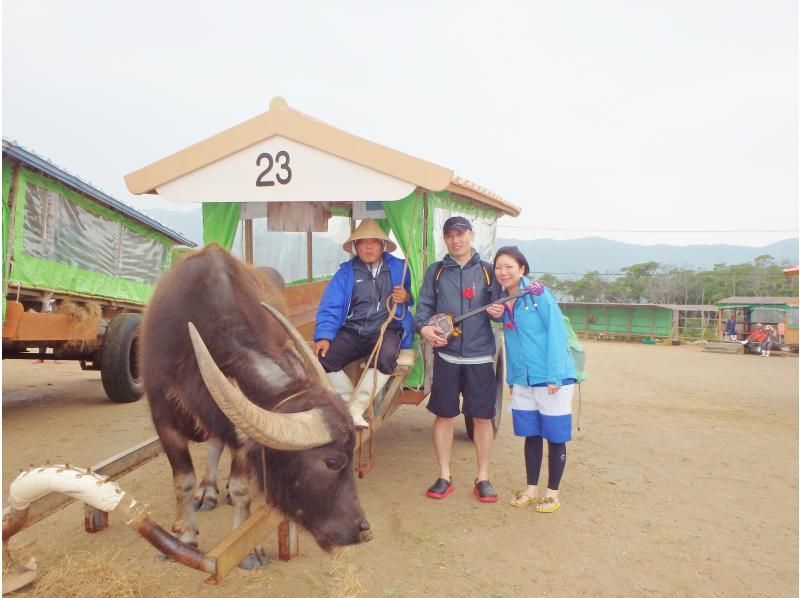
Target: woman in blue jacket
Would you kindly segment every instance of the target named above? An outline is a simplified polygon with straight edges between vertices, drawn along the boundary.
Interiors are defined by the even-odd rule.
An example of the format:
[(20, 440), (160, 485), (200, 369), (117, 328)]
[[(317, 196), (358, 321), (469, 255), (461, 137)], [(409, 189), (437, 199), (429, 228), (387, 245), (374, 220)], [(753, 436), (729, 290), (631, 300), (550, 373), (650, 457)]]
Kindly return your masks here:
[[(527, 489), (510, 503), (520, 508), (531, 504), (537, 512), (550, 513), (560, 508), (558, 488), (564, 471), (566, 460), (566, 442), (571, 439), (571, 403), (576, 375), (575, 367), (567, 346), (567, 334), (562, 314), (552, 293), (540, 286), (538, 296), (536, 291), (492, 310), (489, 315), (503, 318), (507, 366), (507, 381), (512, 391), (512, 414), (514, 433), (525, 438), (525, 459), (527, 475)], [(494, 259), (495, 277), (509, 295), (525, 289), (531, 282), (526, 277), (530, 269), (527, 260), (517, 247), (507, 246), (498, 250)], [(538, 484), (543, 452), (543, 438), (548, 440), (548, 459), (549, 473), (548, 486), (544, 495), (539, 495)]]

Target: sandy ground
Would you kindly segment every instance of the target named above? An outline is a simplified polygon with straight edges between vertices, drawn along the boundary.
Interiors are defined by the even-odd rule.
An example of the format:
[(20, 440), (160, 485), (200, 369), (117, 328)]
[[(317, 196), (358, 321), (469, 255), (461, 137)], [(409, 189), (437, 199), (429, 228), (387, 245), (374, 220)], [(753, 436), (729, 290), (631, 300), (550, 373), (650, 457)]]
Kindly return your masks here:
[[(426, 499), (424, 491), (437, 474), (430, 438), (431, 417), (424, 407), (402, 407), (378, 434), (378, 466), (358, 484), (361, 500), (376, 535), (372, 543), (345, 550), (331, 559), (303, 532), (300, 558), (288, 563), (276, 561), (256, 572), (235, 571), (218, 587), (203, 585), (205, 574), (157, 559), (154, 549), (111, 514), (111, 528), (94, 536), (83, 532), (82, 506), (75, 504), (18, 534), (9, 543), (15, 557), (37, 556), (43, 577), (68, 561), (78, 568), (99, 555), (135, 572), (145, 595), (184, 596), (225, 596), (254, 591), (277, 596), (641, 596), (798, 596), (798, 358), (711, 354), (697, 348), (587, 342), (590, 378), (583, 386), (581, 424), (568, 448), (568, 464), (562, 484), (562, 510), (547, 516), (507, 505), (512, 492), (525, 485), (521, 440), (514, 436), (506, 413), (495, 446), (492, 479), (502, 497), (498, 504), (480, 504), (473, 498), (474, 452), (461, 427), (454, 448), (455, 493), (443, 502)], [(27, 362), (3, 361), (3, 493), (19, 468), (47, 461), (91, 465), (153, 435), (146, 401), (128, 405), (114, 405), (104, 397), (97, 372), (81, 372), (75, 363), (34, 365)], [(119, 480), (124, 489), (150, 504), (154, 518), (168, 529), (174, 510), (167, 459), (162, 456)], [(211, 513), (200, 514), (201, 550), (218, 544), (230, 525), (231, 508), (223, 506)], [(103, 581), (88, 577), (83, 595), (92, 595)], [(264, 546), (276, 558), (277, 542), (269, 537)]]

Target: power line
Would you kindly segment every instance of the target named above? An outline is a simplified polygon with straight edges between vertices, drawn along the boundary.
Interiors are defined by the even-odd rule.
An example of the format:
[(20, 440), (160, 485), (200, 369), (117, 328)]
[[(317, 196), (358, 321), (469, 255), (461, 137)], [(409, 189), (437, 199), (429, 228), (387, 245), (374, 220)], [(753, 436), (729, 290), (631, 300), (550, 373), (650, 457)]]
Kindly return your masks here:
[(630, 275), (636, 278), (677, 277), (685, 277), (689, 275), (703, 275), (723, 277), (731, 277), (738, 280), (757, 279), (768, 279), (783, 280), (791, 282), (787, 276), (781, 273), (749, 273), (745, 274), (726, 272), (716, 272), (712, 270), (702, 270), (698, 271), (688, 270), (689, 271), (644, 273), (633, 275), (629, 272), (609, 272), (603, 273), (594, 271), (588, 272), (543, 272), (535, 271), (538, 275), (567, 276), (585, 276), (592, 274), (599, 276), (625, 276)]
[(498, 224), (498, 228), (540, 231), (579, 232), (614, 233), (665, 233), (669, 234), (680, 233), (722, 233), (726, 234), (741, 233), (799, 233), (800, 229), (693, 229), (610, 229), (586, 228), (544, 227)]

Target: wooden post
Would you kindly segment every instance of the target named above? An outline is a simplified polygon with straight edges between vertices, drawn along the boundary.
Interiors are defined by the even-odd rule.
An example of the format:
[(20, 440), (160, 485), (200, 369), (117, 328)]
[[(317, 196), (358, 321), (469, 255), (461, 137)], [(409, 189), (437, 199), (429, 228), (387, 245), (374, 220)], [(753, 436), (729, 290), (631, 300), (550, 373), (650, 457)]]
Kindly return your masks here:
[(626, 312), (626, 340), (629, 341), (631, 340), (632, 320), (633, 309), (631, 306)]
[(673, 344), (680, 344), (680, 329), (679, 331), (680, 323), (679, 308), (676, 307), (673, 311), (673, 338), (672, 340)]
[(308, 282), (313, 282), (313, 267), (312, 248), (313, 244), (312, 235), (313, 234), (310, 230), (306, 232), (306, 240), (307, 262), (307, 278)]
[(283, 561), (288, 561), (299, 556), (299, 539), (297, 525), (292, 521), (286, 520), (281, 523), (278, 528), (279, 546), (279, 559)]
[(245, 262), (249, 264), (253, 264), (254, 254), (253, 225), (252, 219), (246, 219), (244, 222), (243, 238)]

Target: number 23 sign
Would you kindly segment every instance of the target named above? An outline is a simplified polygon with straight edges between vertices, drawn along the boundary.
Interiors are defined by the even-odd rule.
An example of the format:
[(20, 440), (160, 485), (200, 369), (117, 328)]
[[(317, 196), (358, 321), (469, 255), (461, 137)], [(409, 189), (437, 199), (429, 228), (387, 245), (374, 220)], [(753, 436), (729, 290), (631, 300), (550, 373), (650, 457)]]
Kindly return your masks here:
[[(261, 167), (263, 162), (265, 166), (257, 177), (255, 183), (256, 187), (270, 187), (275, 185), (275, 181), (282, 185), (286, 185), (292, 180), (292, 170), (290, 166), (290, 155), (286, 150), (277, 151), (273, 159), (272, 153), (264, 152), (259, 154), (256, 160), (256, 166)], [(275, 172), (273, 174), (273, 168), (275, 168)]]

